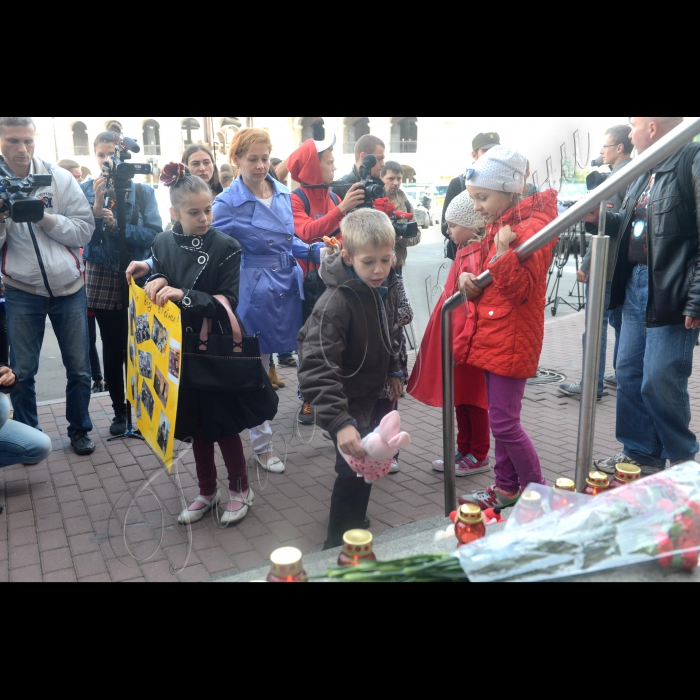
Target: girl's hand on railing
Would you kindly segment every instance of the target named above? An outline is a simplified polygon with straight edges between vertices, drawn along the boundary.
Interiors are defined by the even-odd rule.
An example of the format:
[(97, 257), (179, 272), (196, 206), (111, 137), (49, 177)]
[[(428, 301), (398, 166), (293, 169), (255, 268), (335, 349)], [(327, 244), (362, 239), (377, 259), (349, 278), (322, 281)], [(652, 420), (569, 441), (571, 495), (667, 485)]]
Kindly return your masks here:
[(475, 298), (483, 294), (483, 290), (476, 285), (477, 276), (471, 273), (463, 273), (459, 279), (459, 284), (460, 292), (468, 299)]

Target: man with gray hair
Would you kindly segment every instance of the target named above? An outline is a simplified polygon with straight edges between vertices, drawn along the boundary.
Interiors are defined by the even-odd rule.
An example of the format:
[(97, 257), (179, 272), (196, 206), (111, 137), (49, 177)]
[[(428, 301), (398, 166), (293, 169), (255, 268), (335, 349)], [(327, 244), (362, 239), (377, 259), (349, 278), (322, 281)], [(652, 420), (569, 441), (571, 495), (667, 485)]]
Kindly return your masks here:
[[(629, 463), (639, 466), (645, 476), (664, 470), (668, 460), (673, 465), (694, 459), (700, 449), (696, 436), (690, 429), (691, 413), (687, 382), (692, 373), (694, 354), (700, 332), (700, 144), (689, 144), (630, 186), (619, 214), (607, 213), (607, 231), (615, 243), (615, 268), (612, 283), (610, 309), (623, 308), (623, 322), (617, 369), (618, 388), (617, 437), (623, 446), (623, 454), (595, 463), (598, 470), (613, 474), (618, 463)], [(632, 117), (631, 141), (642, 154), (683, 122), (683, 117)], [(585, 218), (592, 223), (597, 223), (598, 213)]]
[(38, 371), (47, 315), (55, 331), (67, 373), (66, 415), (71, 446), (78, 455), (88, 455), (95, 451), (95, 444), (87, 437), (93, 426), (89, 414), (91, 390), (86, 295), (84, 287), (84, 267), (80, 249), (90, 242), (94, 229), (94, 218), (89, 204), (72, 174), (60, 168), (51, 166), (34, 156), (36, 128), (32, 117), (0, 117), (0, 178), (19, 182), (36, 175), (51, 175), (51, 185), (38, 187), (31, 193), (44, 203), (44, 216), (38, 223), (14, 221), (6, 203), (0, 198), (0, 249), (2, 253), (2, 272), (6, 288), (7, 325), (10, 344), (10, 364), (17, 377), (16, 388), (12, 396), (15, 421), (38, 429), (35, 380)]

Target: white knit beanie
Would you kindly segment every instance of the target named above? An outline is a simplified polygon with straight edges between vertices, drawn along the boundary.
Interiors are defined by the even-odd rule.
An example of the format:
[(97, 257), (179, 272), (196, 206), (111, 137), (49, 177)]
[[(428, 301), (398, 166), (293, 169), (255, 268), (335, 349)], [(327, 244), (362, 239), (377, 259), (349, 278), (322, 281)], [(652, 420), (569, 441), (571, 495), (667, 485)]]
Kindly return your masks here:
[(497, 146), (491, 149), (474, 164), (473, 169), (467, 170), (467, 186), (475, 187), (509, 193), (519, 193), (523, 191), (527, 169), (528, 159), (518, 152), (503, 146)]
[(447, 209), (445, 218), (446, 222), (458, 225), (468, 229), (478, 230), (484, 229), (485, 223), (483, 216), (476, 213), (474, 207), (474, 201), (468, 192), (464, 192), (453, 200)]

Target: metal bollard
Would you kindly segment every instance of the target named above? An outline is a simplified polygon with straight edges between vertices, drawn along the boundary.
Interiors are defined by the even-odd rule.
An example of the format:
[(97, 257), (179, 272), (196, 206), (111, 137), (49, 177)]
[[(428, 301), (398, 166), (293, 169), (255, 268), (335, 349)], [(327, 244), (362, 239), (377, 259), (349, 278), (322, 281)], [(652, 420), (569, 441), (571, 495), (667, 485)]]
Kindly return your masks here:
[(579, 422), (576, 474), (575, 479), (577, 491), (582, 494), (586, 487), (586, 481), (592, 467), (600, 365), (602, 336), (605, 311), (605, 299), (610, 238), (605, 235), (606, 225), (607, 207), (602, 204), (598, 236), (593, 238), (592, 246), (591, 273), (588, 281), (589, 289), (586, 330), (586, 339), (584, 351), (584, 368), (582, 382), (582, 392)]

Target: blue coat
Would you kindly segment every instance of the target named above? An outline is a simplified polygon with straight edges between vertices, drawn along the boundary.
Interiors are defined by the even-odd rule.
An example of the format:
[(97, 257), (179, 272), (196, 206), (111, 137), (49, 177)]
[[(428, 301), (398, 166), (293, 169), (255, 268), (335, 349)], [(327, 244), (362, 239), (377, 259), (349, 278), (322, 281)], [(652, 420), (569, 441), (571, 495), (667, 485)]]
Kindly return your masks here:
[(262, 354), (267, 354), (297, 349), (297, 337), (303, 325), (302, 309), (303, 273), (294, 256), (305, 258), (308, 247), (296, 238), (290, 192), (286, 187), (267, 176), (275, 191), (272, 206), (268, 207), (256, 198), (240, 177), (223, 193), (216, 198), (213, 209), (214, 215), (213, 226), (238, 241), (243, 250), (239, 301), (237, 311), (248, 334), (259, 334)]
[[(157, 204), (154, 191), (151, 187), (139, 184), (132, 187), (126, 206), (126, 211), (128, 220), (126, 228), (126, 241), (133, 260), (142, 260), (149, 256), (156, 235), (163, 230), (162, 221)], [(119, 240), (117, 235), (111, 234), (104, 230), (104, 218), (95, 219), (95, 229), (91, 242), (84, 248), (83, 255), (84, 259), (102, 267), (113, 270), (119, 270)], [(138, 225), (131, 225), (131, 221), (136, 199), (136, 186), (141, 189), (144, 206), (139, 208), (139, 218)], [(80, 185), (91, 207), (95, 201), (94, 181), (88, 181)], [(116, 221), (116, 206), (114, 212)]]

